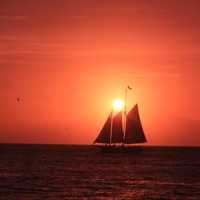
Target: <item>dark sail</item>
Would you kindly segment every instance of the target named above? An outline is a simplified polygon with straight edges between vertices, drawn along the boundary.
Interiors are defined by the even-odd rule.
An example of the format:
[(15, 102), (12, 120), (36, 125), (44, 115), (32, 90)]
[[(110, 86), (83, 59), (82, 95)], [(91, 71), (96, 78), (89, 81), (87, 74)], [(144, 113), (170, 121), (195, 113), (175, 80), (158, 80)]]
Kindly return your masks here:
[(122, 112), (117, 113), (113, 118), (112, 131), (112, 143), (122, 143), (123, 141), (123, 134), (122, 119)]
[(99, 134), (95, 140), (94, 143), (110, 143), (110, 136), (111, 120), (111, 114), (110, 114), (105, 123)]
[(125, 139), (124, 143), (129, 144), (140, 143), (144, 143), (148, 141), (146, 139), (144, 133), (140, 119), (137, 103), (127, 115), (126, 120), (126, 130)]

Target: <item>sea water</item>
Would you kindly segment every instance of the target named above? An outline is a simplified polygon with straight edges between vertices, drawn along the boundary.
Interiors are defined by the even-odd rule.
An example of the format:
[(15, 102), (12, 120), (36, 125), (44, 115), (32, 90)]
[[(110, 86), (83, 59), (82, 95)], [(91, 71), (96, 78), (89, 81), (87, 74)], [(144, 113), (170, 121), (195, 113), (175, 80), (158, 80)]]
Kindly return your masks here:
[(200, 148), (183, 148), (161, 147), (144, 147), (144, 152), (137, 154), (125, 154), (127, 153), (116, 154), (102, 153), (94, 147), (85, 145), (25, 145), (3, 144), (0, 147), (0, 200), (31, 200), (36, 199), (59, 200), (64, 199), (68, 200), (77, 199), (93, 199), (101, 200), (122, 199), (127, 200), (131, 199), (136, 200), (164, 200), (168, 199), (185, 200), (200, 200)]

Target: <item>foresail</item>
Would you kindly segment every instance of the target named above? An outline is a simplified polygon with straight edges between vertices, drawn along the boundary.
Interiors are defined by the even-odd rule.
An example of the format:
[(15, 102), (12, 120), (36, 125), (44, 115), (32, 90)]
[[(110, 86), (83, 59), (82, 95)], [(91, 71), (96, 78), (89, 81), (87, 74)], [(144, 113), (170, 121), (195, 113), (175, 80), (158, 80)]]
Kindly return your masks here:
[(111, 114), (110, 114), (107, 119), (104, 125), (99, 134), (95, 140), (94, 143), (110, 143), (110, 136), (111, 120)]
[(137, 103), (127, 115), (126, 120), (126, 130), (125, 139), (124, 143), (128, 144), (143, 143), (147, 142), (142, 126), (140, 119)]
[(113, 118), (112, 131), (112, 137), (111, 142), (114, 143), (122, 143), (123, 141), (123, 134), (122, 119), (122, 113), (120, 110), (120, 112), (116, 114)]

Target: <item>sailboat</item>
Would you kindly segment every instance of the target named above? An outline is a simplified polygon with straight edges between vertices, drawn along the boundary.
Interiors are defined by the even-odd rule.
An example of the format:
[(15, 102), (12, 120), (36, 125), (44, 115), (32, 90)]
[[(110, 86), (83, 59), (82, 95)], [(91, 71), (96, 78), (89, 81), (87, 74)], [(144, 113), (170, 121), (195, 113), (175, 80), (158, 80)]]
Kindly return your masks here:
[[(148, 141), (147, 140), (145, 136), (141, 122), (139, 112), (138, 105), (133, 106), (131, 110), (126, 115), (126, 100), (125, 102), (125, 107), (123, 111), (121, 111), (114, 115), (112, 110), (110, 113), (104, 125), (96, 139), (94, 140), (93, 144), (97, 145), (104, 152), (140, 152), (142, 151), (142, 147), (137, 144), (145, 143)], [(126, 92), (125, 96), (127, 96), (127, 89)]]

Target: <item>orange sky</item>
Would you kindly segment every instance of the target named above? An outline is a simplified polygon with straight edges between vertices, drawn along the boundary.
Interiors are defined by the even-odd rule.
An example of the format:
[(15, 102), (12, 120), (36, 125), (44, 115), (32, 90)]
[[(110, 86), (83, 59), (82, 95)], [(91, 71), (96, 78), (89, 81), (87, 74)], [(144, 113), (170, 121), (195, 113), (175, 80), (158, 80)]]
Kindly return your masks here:
[[(55, 1), (51, 0), (36, 1), (32, 0), (1, 0), (0, 7), (0, 142), (41, 143), (90, 143), (95, 139), (109, 112), (113, 99), (119, 97), (123, 98), (125, 85), (129, 84), (134, 88), (129, 94), (128, 104), (129, 108), (137, 102), (139, 106), (142, 122), (150, 145), (200, 145), (200, 93), (200, 13), (200, 1), (168, 0), (120, 0), (59, 0)], [(16, 101), (16, 97), (20, 97), (20, 102)]]

